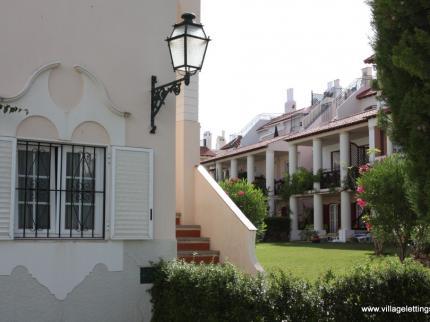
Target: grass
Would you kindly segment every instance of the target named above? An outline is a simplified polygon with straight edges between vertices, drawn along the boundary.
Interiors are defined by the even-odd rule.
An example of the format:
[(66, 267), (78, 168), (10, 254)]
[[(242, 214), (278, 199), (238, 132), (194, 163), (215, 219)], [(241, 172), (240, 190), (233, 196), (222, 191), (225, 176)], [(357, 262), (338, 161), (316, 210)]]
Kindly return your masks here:
[[(315, 244), (308, 242), (290, 242), (286, 243), (263, 243), (257, 244), (256, 249), (257, 258), (266, 271), (270, 271), (278, 269), (290, 272), (294, 275), (300, 277), (313, 281), (330, 269), (334, 274), (343, 274), (353, 265), (369, 260), (377, 261), (384, 260), (384, 257), (378, 257), (373, 255), (373, 246), (370, 244), (346, 243), (327, 243)], [(387, 256), (394, 256), (392, 250)]]

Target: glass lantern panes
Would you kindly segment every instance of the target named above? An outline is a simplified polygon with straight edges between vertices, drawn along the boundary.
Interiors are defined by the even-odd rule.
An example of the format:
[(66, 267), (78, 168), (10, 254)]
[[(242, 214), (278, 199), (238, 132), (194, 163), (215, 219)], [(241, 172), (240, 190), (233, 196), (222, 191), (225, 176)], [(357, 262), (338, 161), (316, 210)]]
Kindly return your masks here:
[(191, 14), (184, 14), (182, 17), (184, 21), (175, 25), (171, 35), (167, 40), (174, 70), (184, 74), (188, 74), (192, 75), (201, 69), (203, 64), (208, 43), (210, 40), (205, 33), (202, 25), (194, 22), (193, 20), (195, 16)]

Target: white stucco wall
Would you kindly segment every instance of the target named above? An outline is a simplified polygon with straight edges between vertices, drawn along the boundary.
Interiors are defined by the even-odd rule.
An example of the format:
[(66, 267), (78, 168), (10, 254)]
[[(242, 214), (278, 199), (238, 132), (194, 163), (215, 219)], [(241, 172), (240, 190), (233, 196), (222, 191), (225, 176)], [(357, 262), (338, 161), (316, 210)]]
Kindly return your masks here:
[[(25, 274), (9, 275), (21, 265), (35, 278), (34, 294), (45, 288), (53, 295), (52, 309), (63, 306), (66, 311), (76, 306), (69, 296), (77, 286), (86, 294), (80, 296), (81, 301), (86, 297), (103, 298), (105, 290), (99, 288), (93, 290), (85, 286), (86, 277), (99, 264), (104, 265), (112, 276), (103, 282), (121, 291), (121, 283), (111, 282), (126, 275), (134, 281), (135, 287), (129, 287), (129, 293), (147, 302), (143, 318), (139, 307), (128, 308), (131, 313), (124, 315), (127, 321), (148, 321), (150, 316), (149, 295), (139, 286), (138, 267), (161, 257), (172, 258), (176, 256), (175, 221), (175, 148), (175, 96), (169, 96), (156, 119), (157, 131), (155, 135), (150, 134), (150, 97), (151, 75), (157, 75), (160, 84), (172, 81), (176, 77), (172, 71), (168, 50), (164, 40), (178, 17), (178, 11), (187, 7), (191, 12), (198, 1), (182, 1), (98, 0), (90, 2), (83, 0), (36, 1), (3, 0), (0, 15), (0, 38), (2, 42), (2, 52), (0, 60), (0, 96), (5, 98), (23, 94), (9, 103), (30, 109), (28, 115), (0, 116), (0, 136), (16, 136), (34, 139), (45, 139), (57, 142), (88, 143), (108, 145), (106, 219), (109, 224), (110, 162), (109, 157), (110, 145), (116, 145), (152, 149), (154, 153), (154, 189), (153, 193), (154, 241), (48, 241), (0, 241), (0, 285), (9, 285), (11, 279), (18, 278), (6, 294), (0, 295), (0, 303), (7, 296), (18, 296), (19, 290), (12, 287), (25, 280)], [(11, 305), (0, 311), (11, 320), (23, 321)], [(84, 309), (79, 315), (82, 320), (114, 321), (117, 313), (92, 320)], [(117, 312), (126, 312), (120, 307), (129, 296), (115, 292), (118, 305), (110, 305)], [(34, 71), (51, 62), (59, 62), (59, 66), (34, 75)], [(31, 307), (35, 297), (30, 292), (23, 304)], [(35, 315), (32, 321), (51, 321)], [(92, 309), (100, 311), (104, 303), (100, 302)], [(53, 124), (46, 128), (38, 129), (42, 124)], [(130, 298), (131, 307), (138, 302)], [(126, 118), (120, 112), (131, 113)], [(107, 223), (106, 234), (108, 240), (109, 228)], [(59, 321), (58, 317), (51, 320)]]

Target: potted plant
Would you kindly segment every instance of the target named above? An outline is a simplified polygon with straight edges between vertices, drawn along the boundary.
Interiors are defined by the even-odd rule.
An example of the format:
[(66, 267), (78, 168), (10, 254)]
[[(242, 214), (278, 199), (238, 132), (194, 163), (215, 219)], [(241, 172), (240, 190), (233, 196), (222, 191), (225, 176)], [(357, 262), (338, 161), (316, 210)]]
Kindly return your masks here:
[(320, 238), (317, 232), (314, 231), (311, 236), (311, 242), (314, 243), (320, 243)]

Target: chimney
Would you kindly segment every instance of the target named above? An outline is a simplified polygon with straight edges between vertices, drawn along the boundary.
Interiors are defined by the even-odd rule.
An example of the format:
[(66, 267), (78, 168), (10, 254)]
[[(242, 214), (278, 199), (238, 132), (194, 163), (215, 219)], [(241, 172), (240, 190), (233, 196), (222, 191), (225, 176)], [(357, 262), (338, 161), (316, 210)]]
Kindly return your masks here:
[(335, 81), (334, 79), (334, 91), (337, 96), (341, 91), (340, 79), (336, 79)]
[(216, 149), (218, 150), (226, 144), (225, 139), (225, 132), (223, 129), (222, 134), (222, 136), (218, 136), (216, 142)]
[(361, 83), (364, 83), (366, 87), (370, 87), (371, 86), (372, 78), (372, 67), (366, 67), (362, 69), (362, 78), (363, 82)]
[(295, 111), (296, 109), (296, 103), (294, 99), (294, 89), (292, 88), (288, 88), (287, 91), (287, 100), (285, 104), (285, 113), (289, 113)]
[(210, 150), (212, 147), (212, 133), (209, 131), (205, 131), (203, 135), (203, 137), (206, 143), (205, 146), (209, 148)]

